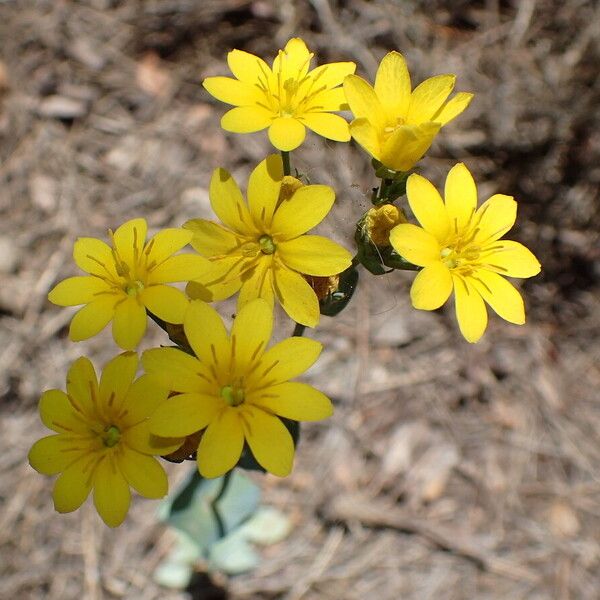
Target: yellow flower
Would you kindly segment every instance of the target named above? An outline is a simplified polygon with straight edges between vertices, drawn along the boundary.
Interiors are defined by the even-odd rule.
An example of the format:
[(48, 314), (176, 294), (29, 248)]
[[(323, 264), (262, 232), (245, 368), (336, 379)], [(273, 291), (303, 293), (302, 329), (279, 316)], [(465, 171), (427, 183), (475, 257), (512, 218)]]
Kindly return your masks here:
[(209, 77), (204, 80), (203, 85), (210, 94), (219, 100), (235, 106), (222, 117), (221, 125), (225, 130), (237, 133), (249, 133), (269, 128), (268, 133), (271, 143), (279, 150), (290, 151), (300, 146), (304, 139), (307, 127), (326, 138), (338, 141), (348, 141), (350, 137), (347, 122), (341, 117), (330, 112), (346, 109), (346, 102), (341, 85), (345, 76), (355, 72), (356, 65), (351, 62), (329, 63), (309, 71), (313, 53), (309, 53), (304, 41), (294, 37), (286, 45), (284, 50), (280, 50), (271, 67), (259, 57), (240, 50), (233, 50), (228, 55), (228, 65), (235, 78), (223, 77)]
[(34, 470), (47, 475), (60, 474), (54, 485), (53, 498), (56, 511), (63, 513), (74, 511), (82, 505), (93, 487), (95, 508), (106, 524), (114, 528), (124, 520), (130, 504), (130, 486), (141, 495), (148, 498), (161, 498), (167, 493), (167, 477), (159, 462), (150, 455), (168, 454), (182, 444), (180, 439), (156, 438), (150, 434), (148, 417), (159, 403), (166, 399), (167, 391), (156, 387), (147, 375), (134, 381), (138, 360), (136, 353), (128, 352), (113, 358), (105, 367), (98, 383), (91, 361), (83, 357), (74, 362), (67, 375), (67, 393), (56, 389), (46, 391), (40, 399), (39, 410), (43, 423), (57, 434), (38, 440), (29, 451), (29, 461)]
[(382, 60), (377, 71), (374, 88), (363, 79), (355, 75), (349, 75), (344, 81), (344, 89), (348, 103), (355, 117), (350, 126), (352, 137), (370, 154), (390, 169), (407, 172), (423, 157), (441, 128), (465, 110), (474, 94), (461, 92), (446, 102), (455, 85), (456, 76), (451, 74), (439, 75), (425, 80), (412, 91), (410, 77), (404, 57), (399, 52), (390, 52)]
[(523, 301), (518, 291), (504, 277), (528, 278), (540, 272), (540, 264), (532, 253), (518, 242), (499, 239), (515, 224), (517, 205), (512, 197), (499, 194), (494, 195), (478, 208), (475, 182), (464, 164), (460, 163), (452, 168), (447, 177), (445, 187), (445, 202), (427, 179), (415, 174), (409, 176), (407, 184), (407, 196), (411, 208), (422, 227), (410, 224), (400, 224), (391, 231), (390, 240), (396, 251), (409, 261), (424, 268), (417, 274), (411, 288), (411, 298), (414, 308), (433, 311), (444, 304), (454, 289), (456, 313), (461, 332), (470, 343), (478, 341), (487, 327), (487, 313), (484, 301), (502, 318), (512, 323), (521, 324), (526, 322)]
[(249, 178), (247, 205), (236, 183), (228, 172), (217, 168), (212, 177), (209, 191), (212, 208), (226, 227), (202, 219), (190, 220), (183, 226), (195, 232), (191, 244), (199, 253), (212, 261), (212, 270), (196, 284), (188, 285), (188, 293), (191, 297), (209, 301), (227, 298), (239, 290), (238, 307), (257, 297), (262, 297), (272, 305), (275, 295), (289, 316), (299, 323), (312, 327), (319, 322), (319, 305), (315, 293), (302, 275), (329, 276), (344, 271), (351, 263), (351, 254), (332, 240), (316, 235), (302, 235), (322, 220), (330, 210), (335, 198), (334, 191), (326, 185), (307, 185), (296, 188), (287, 179), (283, 195), (290, 199), (282, 199), (280, 195), (284, 178), (281, 158), (277, 155), (270, 155), (256, 167)]
[(48, 295), (49, 300), (55, 304), (65, 306), (86, 305), (75, 314), (71, 323), (69, 335), (73, 341), (85, 340), (97, 334), (112, 320), (112, 329), (114, 340), (122, 349), (132, 350), (138, 345), (146, 330), (146, 309), (168, 323), (182, 323), (184, 313), (189, 303), (183, 291), (164, 284), (195, 279), (212, 267), (207, 260), (192, 254), (173, 255), (191, 241), (192, 233), (183, 229), (166, 229), (159, 232), (146, 243), (147, 223), (141, 218), (128, 221), (119, 227), (115, 232), (109, 231), (111, 246), (96, 238), (79, 238), (74, 245), (73, 256), (78, 267), (90, 275), (71, 277), (57, 284)]
[(302, 373), (314, 363), (323, 347), (316, 341), (299, 337), (289, 338), (267, 349), (273, 326), (273, 311), (263, 299), (256, 299), (243, 307), (236, 316), (229, 336), (216, 310), (201, 301), (192, 302), (185, 318), (184, 327), (187, 337), (196, 356), (191, 356), (175, 348), (152, 349), (144, 352), (142, 359), (145, 370), (161, 387), (178, 393), (159, 406), (150, 419), (150, 431), (159, 436), (181, 437), (204, 429), (197, 451), (198, 469), (204, 477), (217, 477), (232, 469), (238, 462), (246, 442), (257, 461), (264, 469), (278, 476), (288, 476), (293, 464), (294, 444), (290, 433), (278, 417), (301, 421), (323, 420), (332, 414), (332, 405), (326, 396), (307, 384), (288, 381)]

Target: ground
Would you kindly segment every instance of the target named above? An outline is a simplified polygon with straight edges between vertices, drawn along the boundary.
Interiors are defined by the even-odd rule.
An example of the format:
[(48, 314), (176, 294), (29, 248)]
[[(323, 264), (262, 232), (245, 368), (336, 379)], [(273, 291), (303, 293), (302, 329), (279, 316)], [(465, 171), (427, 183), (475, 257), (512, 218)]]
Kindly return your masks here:
[[(600, 588), (600, 378), (599, 223), (600, 145), (600, 10), (596, 2), (580, 0), (464, 1), (306, 0), (273, 2), (257, 0), (17, 0), (0, 4), (0, 592), (1, 598), (256, 599), (429, 599), (595, 599)], [(372, 77), (379, 59), (392, 48), (405, 53), (415, 82), (437, 73), (456, 72), (459, 89), (477, 94), (470, 108), (444, 131), (419, 170), (440, 186), (450, 165), (464, 160), (478, 180), (481, 200), (498, 191), (519, 200), (519, 223), (510, 235), (531, 247), (543, 263), (542, 275), (521, 285), (528, 306), (528, 325), (517, 328), (493, 318), (482, 342), (470, 346), (458, 334), (451, 306), (431, 314), (412, 310), (408, 297), (409, 272), (378, 278), (362, 273), (359, 291), (346, 311), (308, 334), (326, 344), (324, 355), (307, 379), (333, 397), (337, 411), (329, 421), (306, 428), (291, 478), (259, 477), (266, 501), (290, 516), (296, 527), (286, 540), (265, 550), (259, 570), (236, 577), (201, 573), (186, 593), (159, 588), (151, 574), (173, 543), (172, 534), (154, 520), (155, 503), (137, 500), (124, 526), (113, 532), (104, 526), (89, 505), (67, 517), (53, 513), (50, 479), (33, 472), (25, 460), (30, 445), (45, 433), (35, 410), (41, 390), (62, 386), (68, 364), (83, 353), (100, 365), (115, 352), (108, 333), (80, 345), (69, 342), (66, 335), (72, 311), (52, 306), (45, 297), (55, 282), (76, 272), (70, 256), (76, 236), (99, 236), (130, 217), (144, 215), (154, 229), (209, 215), (207, 188), (211, 170), (225, 165), (241, 180), (270, 151), (265, 135), (235, 136), (218, 127), (224, 108), (205, 93), (199, 83), (204, 76), (226, 73), (226, 51), (237, 47), (269, 58), (295, 35), (302, 35), (321, 62), (354, 59), (362, 76)], [(328, 231), (350, 248), (353, 225), (367, 205), (373, 176), (358, 147), (324, 142), (311, 134), (293, 162), (314, 181), (333, 184), (339, 196)], [(182, 467), (169, 468), (172, 482), (182, 478)], [(291, 328), (279, 314), (279, 335)], [(165, 342), (157, 332), (144, 347)]]

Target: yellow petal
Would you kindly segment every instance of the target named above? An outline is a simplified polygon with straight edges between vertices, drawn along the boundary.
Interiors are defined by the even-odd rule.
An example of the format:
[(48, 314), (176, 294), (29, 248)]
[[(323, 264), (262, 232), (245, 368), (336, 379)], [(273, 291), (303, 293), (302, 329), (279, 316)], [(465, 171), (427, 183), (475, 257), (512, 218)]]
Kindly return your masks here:
[(278, 300), (289, 317), (295, 321), (309, 327), (314, 327), (318, 324), (320, 313), (318, 299), (313, 289), (300, 274), (279, 265), (274, 271), (274, 290)]
[(431, 119), (431, 120), (445, 125), (462, 113), (469, 105), (474, 95), (471, 93), (459, 92), (443, 106)]
[(81, 341), (92, 337), (100, 332), (108, 323), (113, 317), (115, 310), (115, 306), (119, 299), (116, 295), (98, 296), (97, 299), (81, 308), (74, 316), (70, 325), (69, 336), (72, 341)]
[(158, 455), (163, 456), (171, 453), (181, 447), (184, 438), (178, 437), (174, 438), (170, 437), (161, 437), (153, 435), (150, 430), (150, 423), (149, 418), (134, 426), (128, 428), (122, 432), (122, 441), (130, 448), (138, 452), (150, 455)]
[(311, 112), (336, 111), (349, 110), (345, 93), (342, 87), (340, 87), (333, 89), (326, 89), (311, 96), (307, 101), (305, 112)]
[(215, 98), (225, 103), (237, 106), (251, 105), (264, 100), (264, 94), (254, 85), (227, 77), (208, 77), (202, 82), (203, 87)]
[(433, 184), (423, 177), (417, 174), (413, 174), (408, 177), (406, 190), (409, 204), (415, 216), (423, 228), (437, 239), (443, 245), (450, 231), (450, 223), (444, 203), (439, 193)]
[(182, 228), (168, 228), (160, 231), (153, 236), (149, 241), (144, 250), (144, 254), (147, 254), (149, 264), (155, 263), (158, 265), (183, 248), (191, 241), (194, 233)]
[(129, 485), (120, 471), (115, 465), (113, 460), (107, 456), (97, 467), (94, 476), (94, 504), (102, 520), (110, 527), (117, 527), (123, 522), (130, 506), (131, 496)]
[(429, 121), (432, 121), (432, 117), (438, 112), (454, 88), (456, 76), (452, 74), (445, 74), (432, 77), (426, 80), (416, 87), (411, 96), (407, 122), (413, 124), (418, 124)]
[(427, 122), (419, 125), (404, 125), (397, 128), (384, 144), (382, 148), (380, 160), (386, 166), (392, 169), (400, 171), (408, 171), (420, 160), (427, 151), (431, 145), (440, 128), (440, 124)]
[(434, 310), (442, 306), (451, 294), (453, 286), (452, 278), (449, 270), (442, 262), (435, 262), (427, 266), (418, 273), (411, 287), (410, 295), (413, 306), (418, 309), (425, 310)]
[(216, 369), (225, 371), (229, 369), (231, 350), (230, 340), (221, 318), (215, 309), (201, 301), (196, 300), (191, 302), (185, 316), (184, 329), (188, 340), (197, 357), (206, 365), (214, 365)]
[(520, 294), (512, 284), (500, 275), (479, 268), (476, 273), (472, 276), (473, 284), (477, 289), (483, 298), (499, 316), (508, 322), (521, 325), (525, 323), (525, 310), (523, 300)]
[(537, 275), (541, 271), (541, 266), (539, 262), (530, 250), (518, 242), (507, 240), (502, 240), (497, 242), (493, 243), (494, 252), (486, 256), (485, 261), (488, 267), (497, 270), (500, 274), (511, 277), (526, 278)]
[(330, 211), (335, 199), (335, 193), (331, 187), (324, 185), (307, 185), (296, 190), (291, 198), (279, 206), (274, 215), (272, 226), (272, 236), (276, 238), (276, 242), (289, 240), (301, 235), (321, 222)]
[(135, 297), (131, 297), (120, 303), (115, 309), (112, 327), (113, 338), (116, 344), (121, 348), (125, 350), (134, 350), (140, 342), (145, 333), (147, 323), (145, 307), (139, 303)]
[(374, 90), (369, 83), (360, 77), (355, 75), (349, 75), (344, 80), (343, 86), (349, 106), (355, 118), (364, 118), (373, 124), (376, 130), (383, 130), (386, 125), (386, 116), (385, 111)]
[(407, 260), (415, 265), (424, 266), (440, 260), (440, 247), (438, 242), (434, 236), (418, 226), (411, 224), (400, 224), (393, 228), (390, 233), (390, 242), (396, 251)]
[(180, 254), (166, 259), (158, 266), (153, 268), (148, 275), (148, 284), (167, 283), (186, 281), (197, 279), (202, 277), (208, 272), (212, 270), (212, 266), (208, 259), (202, 256), (195, 254)]
[(379, 138), (376, 128), (365, 118), (354, 119), (350, 125), (350, 132), (354, 140), (368, 153), (375, 158), (379, 160), (381, 159), (381, 147)]
[(294, 239), (280, 243), (277, 248), (277, 255), (283, 264), (292, 269), (304, 274), (319, 276), (330, 276), (341, 272), (350, 266), (352, 258), (350, 253), (340, 245), (325, 237), (314, 235), (304, 235)]
[(298, 119), (290, 116), (278, 117), (274, 119), (270, 126), (268, 131), (269, 139), (275, 148), (282, 151), (292, 151), (302, 144), (304, 140), (306, 132), (305, 127)]
[[(39, 403), (39, 411), (41, 419), (45, 426), (54, 431), (61, 433), (68, 432), (86, 434), (89, 432), (89, 427), (86, 421), (82, 417), (82, 413), (77, 410), (70, 402), (66, 394), (62, 390), (52, 389), (44, 392), (41, 397)], [(77, 400), (74, 400), (78, 406)]]
[(244, 410), (244, 433), (252, 453), (257, 461), (264, 469), (273, 474), (282, 477), (289, 475), (293, 466), (294, 446), (292, 438), (288, 430), (278, 418), (258, 408), (249, 407)]
[(103, 408), (109, 406), (117, 409), (122, 405), (134, 379), (137, 370), (138, 362), (138, 357), (136, 353), (132, 352), (125, 352), (115, 357), (106, 364), (102, 371), (99, 384), (99, 396), (100, 404)]
[(159, 386), (171, 391), (182, 392), (199, 392), (206, 393), (215, 385), (212, 379), (207, 381), (208, 375), (206, 367), (200, 363), (198, 359), (176, 348), (157, 348), (144, 351), (142, 357), (142, 363), (146, 372), (152, 376)]
[(240, 234), (253, 235), (256, 231), (249, 212), (238, 186), (228, 171), (218, 167), (213, 173), (210, 184), (209, 193), (211, 205), (215, 213), (226, 226)]
[(307, 112), (302, 115), (302, 122), (314, 132), (328, 139), (336, 141), (345, 142), (350, 140), (350, 134), (348, 122), (339, 115), (332, 114), (325, 112)]
[(512, 228), (516, 219), (517, 209), (517, 204), (512, 197), (500, 194), (495, 194), (482, 204), (480, 208), (476, 211), (475, 219), (478, 231), (475, 237), (475, 243), (484, 244), (496, 241)]
[(337, 62), (335, 63), (330, 63), (319, 66), (310, 72), (310, 77), (315, 84), (318, 84), (318, 87), (325, 86), (329, 89), (334, 88), (342, 84), (346, 76), (354, 73), (356, 69), (356, 64), (352, 62)]
[(216, 302), (228, 298), (238, 292), (242, 284), (241, 279), (235, 279), (229, 282), (205, 283), (195, 281), (189, 282), (186, 287), (186, 293), (190, 298), (194, 300), (198, 299), (204, 302)]
[(209, 257), (227, 254), (236, 248), (242, 243), (235, 234), (216, 223), (202, 219), (194, 219), (187, 221), (183, 226), (193, 232), (194, 236), (191, 242), (192, 247), (202, 256)]
[(327, 418), (333, 414), (333, 407), (328, 397), (308, 384), (293, 382), (287, 382), (263, 389), (248, 396), (248, 402), (282, 417), (299, 421), (315, 421)]
[(292, 337), (284, 340), (273, 346), (264, 354), (255, 370), (249, 374), (247, 381), (247, 388), (251, 390), (279, 384), (299, 376), (314, 364), (322, 350), (322, 344), (314, 340), (298, 337)]
[(68, 278), (60, 282), (49, 292), (48, 297), (49, 301), (57, 305), (64, 306), (71, 306), (83, 304), (87, 304), (95, 300), (99, 294), (105, 293), (111, 288), (105, 281), (97, 277), (89, 276), (78, 276)]
[(244, 274), (241, 284), (240, 293), (238, 297), (238, 309), (244, 306), (249, 302), (255, 299), (260, 298), (264, 299), (272, 309), (274, 302), (272, 261), (272, 257), (265, 256), (257, 265), (254, 269)]
[(463, 163), (457, 163), (448, 173), (445, 184), (445, 203), (452, 228), (458, 231), (464, 228), (473, 216), (477, 207), (477, 191), (475, 182), (471, 174), (467, 168)]
[(159, 385), (155, 377), (145, 374), (132, 383), (124, 400), (122, 410), (124, 414), (121, 418), (123, 428), (127, 428), (132, 427), (141, 422), (151, 415), (158, 406), (167, 399), (168, 395), (172, 388)]
[(411, 82), (405, 59), (399, 52), (392, 51), (383, 58), (377, 70), (374, 88), (375, 92), (386, 112), (389, 121), (394, 120), (399, 117), (404, 118), (408, 112), (411, 95)]
[(69, 368), (66, 381), (67, 393), (77, 412), (83, 414), (92, 419), (97, 419), (98, 417), (96, 400), (92, 396), (98, 393), (98, 384), (96, 374), (93, 366), (89, 359), (85, 357), (80, 357)]
[[(282, 160), (279, 155), (274, 154), (269, 156), (258, 165), (252, 172), (249, 179), (247, 193), (249, 209), (256, 225), (260, 229), (268, 228), (271, 224), (273, 214), (277, 205), (283, 179), (283, 169)], [(229, 249), (233, 248), (230, 243)]]
[(38, 472), (47, 475), (54, 475), (65, 470), (72, 461), (77, 457), (77, 453), (69, 450), (69, 446), (76, 447), (78, 442), (72, 438), (70, 439), (63, 434), (45, 437), (35, 442), (28, 454), (29, 464)]
[(221, 126), (224, 130), (235, 133), (251, 133), (262, 130), (269, 126), (275, 117), (271, 111), (261, 106), (252, 105), (246, 106), (236, 107), (225, 113), (221, 119)]
[(95, 238), (83, 237), (77, 239), (74, 245), (73, 256), (76, 263), (79, 268), (88, 273), (98, 275), (102, 277), (108, 276), (114, 279), (117, 277), (111, 248), (104, 242)]
[(133, 451), (125, 451), (119, 458), (118, 466), (127, 482), (137, 493), (146, 498), (157, 499), (164, 497), (167, 493), (168, 489), (168, 482), (166, 474), (164, 470), (158, 461), (152, 457)]
[(82, 457), (63, 471), (56, 481), (53, 490), (53, 497), (55, 510), (60, 513), (65, 513), (77, 510), (87, 498), (91, 489), (92, 478), (90, 475), (89, 470), (85, 468), (89, 461), (87, 457)]
[(201, 439), (198, 450), (197, 458), (199, 471), (203, 477), (212, 478), (217, 477), (231, 470), (237, 463), (241, 455), (244, 443), (244, 434), (239, 414), (239, 408), (228, 408), (221, 411), (217, 417), (208, 426)]
[(299, 38), (292, 38), (287, 43), (284, 49), (280, 51), (274, 60), (272, 69), (274, 73), (280, 73), (282, 82), (290, 78), (299, 79), (306, 75), (310, 67), (310, 61), (312, 56), (303, 40)]
[(147, 231), (147, 224), (144, 218), (139, 218), (130, 220), (118, 227), (114, 233), (114, 244), (120, 258), (122, 260), (131, 267), (135, 264), (137, 257), (141, 257), (145, 242)]
[(212, 395), (195, 393), (186, 393), (173, 396), (157, 407), (150, 419), (150, 431), (156, 435), (163, 437), (183, 437), (204, 429), (215, 417), (218, 409), (223, 407), (224, 401)]
[(273, 314), (272, 307), (264, 300), (259, 298), (251, 301), (243, 306), (239, 311), (234, 321), (231, 331), (231, 340), (234, 357), (232, 361), (231, 369), (235, 377), (245, 375), (249, 368), (259, 360), (264, 352), (271, 337), (273, 326)]
[(146, 287), (139, 295), (141, 301), (149, 311), (168, 323), (179, 324), (183, 323), (185, 313), (189, 304), (189, 300), (183, 292), (176, 288), (165, 285), (155, 285), (150, 287)]
[(455, 294), (455, 304), (456, 314), (460, 330), (462, 334), (468, 342), (473, 343), (477, 342), (483, 334), (487, 326), (488, 319), (484, 301), (478, 291), (469, 280), (458, 275), (453, 274), (453, 279)]
[(256, 83), (270, 71), (269, 66), (259, 57), (244, 51), (235, 49), (228, 53), (227, 58), (228, 66), (235, 77), (241, 81), (252, 84)]

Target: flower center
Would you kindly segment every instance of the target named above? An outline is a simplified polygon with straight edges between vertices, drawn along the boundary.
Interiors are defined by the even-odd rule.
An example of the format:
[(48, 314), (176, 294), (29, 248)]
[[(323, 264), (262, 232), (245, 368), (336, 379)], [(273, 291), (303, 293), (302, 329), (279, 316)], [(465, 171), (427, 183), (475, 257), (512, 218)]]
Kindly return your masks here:
[(105, 428), (102, 436), (102, 440), (105, 446), (111, 448), (115, 446), (120, 440), (121, 436), (121, 432), (115, 425), (110, 425)]
[(221, 388), (220, 393), (221, 397), (231, 406), (238, 406), (244, 402), (245, 397), (243, 388), (232, 385), (226, 385)]
[(391, 124), (390, 124), (384, 128), (384, 135), (385, 139), (386, 139), (392, 135), (395, 131), (405, 124), (405, 119), (402, 117), (397, 117), (396, 122)]
[(258, 242), (260, 249), (263, 254), (270, 255), (274, 254), (275, 250), (276, 250), (276, 246), (272, 239), (269, 235), (263, 235), (259, 238)]
[(137, 279), (132, 281), (128, 281), (123, 287), (124, 291), (130, 296), (135, 296), (144, 289), (144, 284), (141, 280)]
[(481, 255), (481, 249), (479, 246), (472, 244), (463, 245), (462, 240), (458, 240), (455, 244), (446, 246), (441, 250), (440, 255), (443, 263), (451, 270), (457, 269), (463, 272), (470, 272), (473, 268), (477, 266)]

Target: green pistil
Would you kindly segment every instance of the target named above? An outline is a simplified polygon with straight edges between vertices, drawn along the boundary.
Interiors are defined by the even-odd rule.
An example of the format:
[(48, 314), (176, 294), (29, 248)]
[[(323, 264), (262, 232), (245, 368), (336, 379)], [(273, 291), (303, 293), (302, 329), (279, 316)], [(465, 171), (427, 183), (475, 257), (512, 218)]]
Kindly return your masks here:
[(260, 249), (262, 253), (267, 255), (271, 255), (276, 251), (276, 246), (273, 241), (271, 237), (267, 235), (264, 235), (259, 238), (258, 242)]
[(129, 296), (134, 296), (142, 290), (143, 290), (144, 286), (143, 282), (139, 280), (135, 280), (130, 282), (125, 285), (124, 290)]
[(231, 406), (238, 406), (244, 402), (244, 393), (243, 389), (239, 388), (229, 385), (228, 385), (221, 388), (220, 393), (221, 397)]
[(121, 437), (121, 432), (116, 426), (112, 425), (106, 427), (104, 431), (104, 435), (102, 436), (102, 440), (105, 446), (111, 448), (115, 446), (119, 442)]

